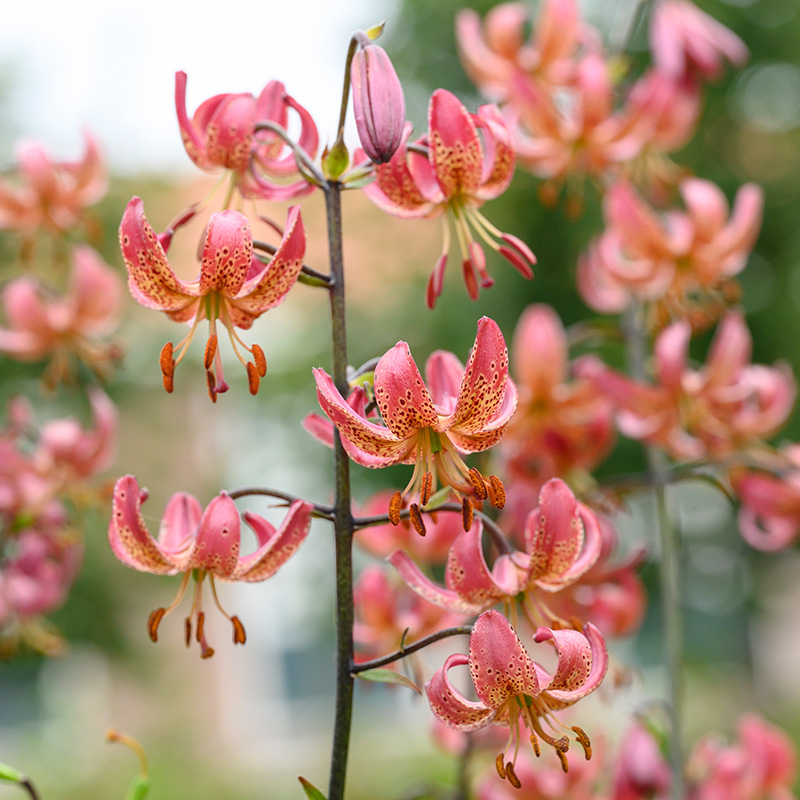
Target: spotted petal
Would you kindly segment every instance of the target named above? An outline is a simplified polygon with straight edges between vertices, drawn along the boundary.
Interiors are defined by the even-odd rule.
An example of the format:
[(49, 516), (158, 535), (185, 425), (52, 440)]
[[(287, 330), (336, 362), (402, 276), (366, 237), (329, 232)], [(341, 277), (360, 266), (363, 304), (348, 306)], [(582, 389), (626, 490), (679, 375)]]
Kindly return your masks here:
[(182, 566), (182, 571), (196, 568), (206, 570), (216, 576), (227, 577), (233, 573), (238, 563), (240, 547), (240, 519), (238, 510), (233, 501), (226, 493), (222, 493), (211, 501), (205, 510), (199, 524), (192, 549)]
[(475, 689), (480, 700), (489, 708), (497, 710), (511, 697), (519, 695), (537, 696), (540, 691), (539, 682), (534, 665), (516, 633), (504, 616), (496, 611), (486, 611), (476, 621), (470, 638), (469, 653), (470, 671)]
[(464, 697), (450, 682), (447, 673), (449, 669), (455, 666), (464, 666), (469, 662), (465, 654), (453, 654), (447, 658), (442, 668), (436, 671), (426, 686), (426, 691), (432, 712), (446, 725), (459, 731), (471, 731), (481, 728), (490, 723), (496, 714), (496, 709), (486, 707), (481, 703), (471, 701)]
[(255, 552), (240, 559), (239, 564), (229, 579), (250, 582), (262, 581), (272, 576), (297, 550), (308, 534), (313, 507), (309, 502), (297, 501), (291, 505), (285, 518), (277, 530), (266, 520), (258, 515), (246, 512), (244, 516), (258, 538), (259, 547)]

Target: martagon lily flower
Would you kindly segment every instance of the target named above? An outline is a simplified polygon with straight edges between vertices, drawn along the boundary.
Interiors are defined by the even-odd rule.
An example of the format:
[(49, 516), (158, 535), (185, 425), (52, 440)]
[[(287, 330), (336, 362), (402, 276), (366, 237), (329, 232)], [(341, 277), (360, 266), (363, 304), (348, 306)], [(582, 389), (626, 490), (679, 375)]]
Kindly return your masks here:
[(209, 658), (214, 652), (205, 639), (202, 603), (202, 586), (207, 577), (215, 605), (232, 624), (234, 644), (244, 644), (246, 639), (244, 627), (238, 617), (227, 614), (219, 603), (214, 580), (256, 582), (270, 578), (296, 551), (307, 535), (311, 520), (312, 505), (304, 501), (293, 502), (277, 531), (266, 519), (246, 511), (244, 517), (258, 539), (258, 548), (250, 555), (240, 556), (240, 517), (233, 500), (224, 492), (212, 500), (205, 510), (193, 496), (183, 493), (174, 494), (165, 509), (157, 541), (148, 530), (141, 512), (141, 505), (147, 497), (147, 490), (141, 490), (135, 476), (127, 475), (119, 479), (114, 488), (111, 520), (109, 526), (109, 542), (116, 557), (127, 566), (141, 571), (165, 575), (183, 574), (177, 595), (169, 607), (154, 609), (148, 620), (148, 634), (155, 643), (160, 622), (182, 601), (192, 577), (195, 583), (191, 611), (185, 622), (186, 646), (191, 644), (193, 619), (196, 641), (201, 645), (201, 658)]
[[(572, 739), (583, 747), (586, 758), (591, 758), (591, 743), (586, 733), (576, 725), (569, 729), (554, 716), (553, 712), (573, 704), (595, 690), (603, 680), (608, 666), (607, 649), (602, 636), (594, 626), (587, 624), (583, 632), (538, 627), (533, 640), (538, 646), (551, 641), (559, 659), (552, 675), (531, 659), (515, 631), (503, 615), (496, 611), (487, 611), (476, 620), (470, 637), (469, 656), (459, 653), (449, 656), (425, 687), (432, 712), (448, 726), (463, 731), (472, 731), (493, 723), (507, 725), (510, 730), (508, 744), (495, 760), (498, 774), (519, 789), (514, 767), (522, 727), (528, 729), (531, 743), (538, 756), (540, 751), (539, 738), (555, 749), (566, 773), (568, 766), (566, 755)], [(478, 701), (467, 700), (452, 684), (447, 674), (452, 667), (468, 665)], [(513, 746), (514, 757), (506, 763), (506, 755)]]
[(517, 237), (500, 231), (478, 211), (485, 201), (496, 198), (507, 189), (513, 176), (516, 158), (508, 129), (498, 108), (492, 105), (481, 106), (476, 114), (470, 114), (454, 94), (439, 88), (432, 95), (429, 106), (429, 129), (426, 135), (415, 142), (413, 150), (407, 144), (412, 129), (407, 125), (401, 144), (389, 162), (375, 165), (375, 181), (363, 190), (378, 207), (395, 216), (406, 218), (430, 218), (445, 214), (443, 249), (428, 283), (427, 304), (432, 309), (441, 291), (450, 245), (449, 219), (453, 220), (461, 254), (463, 276), (470, 298), (477, 299), (479, 292), (478, 278), (482, 287), (489, 288), (494, 282), (486, 270), (486, 260), (483, 248), (473, 237), (473, 230), (483, 242), (506, 259), (526, 278), (533, 278), (532, 266), (537, 260), (529, 247)]
[[(228, 210), (213, 214), (208, 225), (203, 247), (200, 274), (194, 281), (184, 282), (175, 275), (167, 259), (165, 247), (171, 239), (171, 232), (157, 237), (144, 214), (142, 199), (134, 197), (129, 203), (123, 216), (119, 233), (121, 250), (128, 270), (128, 286), (135, 300), (145, 307), (162, 311), (175, 321), (191, 323), (190, 333), (176, 346), (168, 342), (162, 350), (160, 363), (166, 391), (172, 392), (174, 369), (184, 356), (199, 322), (208, 318), (210, 329), (204, 357), (211, 400), (229, 388), (224, 378), (217, 342), (216, 325), (218, 318), (228, 331), (234, 351), (247, 371), (250, 391), (256, 395), (261, 378), (266, 374), (266, 359), (260, 345), (247, 346), (233, 328), (249, 329), (260, 315), (282, 302), (301, 272), (305, 250), (305, 234), (299, 207), (290, 207), (282, 240), (270, 262), (265, 265), (253, 253), (253, 238), (248, 219), (238, 211)], [(251, 355), (252, 362), (241, 356), (239, 346)]]
[(418, 495), (419, 502), (410, 504), (410, 518), (418, 534), (426, 534), (420, 511), (436, 491), (439, 482), (461, 496), (465, 530), (470, 528), (472, 520), (471, 500), (482, 501), (488, 499), (497, 507), (503, 506), (505, 494), (501, 481), (495, 475), (486, 480), (476, 468), (467, 468), (460, 454), (486, 450), (501, 439), (516, 408), (518, 392), (508, 376), (508, 352), (501, 332), (494, 320), (484, 317), (479, 321), (477, 336), (465, 370), (453, 353), (440, 350), (432, 354), (426, 365), (427, 388), (405, 342), (399, 342), (380, 359), (375, 369), (374, 387), (376, 403), (386, 426), (375, 424), (358, 413), (337, 390), (330, 376), (322, 369), (313, 369), (320, 405), (339, 431), (344, 448), (355, 462), (371, 469), (399, 463), (415, 464), (415, 470), (406, 488), (394, 494), (389, 505), (389, 520), (396, 525), (400, 523), (400, 512), (408, 493)]

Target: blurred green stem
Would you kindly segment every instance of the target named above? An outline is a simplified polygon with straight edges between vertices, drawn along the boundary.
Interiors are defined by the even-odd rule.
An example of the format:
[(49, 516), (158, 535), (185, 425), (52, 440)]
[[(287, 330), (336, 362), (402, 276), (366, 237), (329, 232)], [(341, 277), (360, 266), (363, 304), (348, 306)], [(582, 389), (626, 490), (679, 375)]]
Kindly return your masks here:
[[(352, 717), (353, 688), (353, 629), (354, 619), (352, 542), (354, 527), (351, 509), (351, 497), (349, 461), (337, 432), (335, 436), (335, 493), (334, 516), (336, 591), (336, 688), (334, 726), (328, 800), (343, 800)], [(336, 387), (343, 397), (348, 397), (344, 267), (342, 243), (341, 186), (337, 181), (328, 181), (324, 186), (327, 218), (331, 285), (330, 292), (332, 339), (332, 376)]]
[[(666, 485), (669, 481), (669, 471), (665, 452), (649, 445), (646, 449), (649, 475), (655, 496), (660, 550), (659, 577), (664, 649), (664, 666), (667, 676), (667, 703), (672, 781), (671, 796), (673, 800), (685, 800), (682, 730), (683, 711), (682, 706), (683, 683), (682, 674), (682, 617), (680, 595), (680, 538), (678, 529), (672, 524), (666, 497)], [(646, 331), (643, 309), (637, 305), (632, 305), (623, 321), (630, 373), (636, 380), (646, 380), (645, 358)]]

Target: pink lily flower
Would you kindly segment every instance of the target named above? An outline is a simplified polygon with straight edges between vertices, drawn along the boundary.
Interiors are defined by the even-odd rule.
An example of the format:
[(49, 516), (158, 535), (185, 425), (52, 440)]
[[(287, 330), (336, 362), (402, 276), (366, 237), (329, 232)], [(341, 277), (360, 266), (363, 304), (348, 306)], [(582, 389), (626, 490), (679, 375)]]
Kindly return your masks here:
[[(121, 249), (128, 271), (128, 286), (135, 300), (145, 307), (162, 311), (173, 321), (191, 323), (189, 333), (176, 347), (169, 342), (161, 352), (161, 367), (166, 391), (172, 392), (174, 369), (184, 356), (200, 320), (209, 319), (209, 334), (204, 357), (210, 397), (216, 402), (216, 395), (228, 390), (217, 345), (217, 319), (227, 329), (234, 351), (247, 372), (250, 392), (256, 394), (262, 377), (266, 374), (266, 360), (260, 345), (247, 346), (235, 331), (235, 327), (247, 330), (260, 315), (281, 303), (296, 281), (302, 267), (305, 250), (305, 233), (298, 206), (290, 207), (282, 240), (270, 262), (265, 265), (253, 252), (253, 237), (247, 217), (237, 211), (228, 210), (212, 214), (207, 229), (202, 253), (200, 274), (194, 281), (184, 282), (175, 275), (167, 259), (165, 248), (145, 217), (142, 200), (135, 196), (129, 203), (123, 216), (119, 232)], [(252, 356), (252, 362), (239, 353), (239, 346)]]
[(585, 301), (593, 308), (606, 312), (622, 311), (635, 298), (656, 303), (659, 322), (688, 317), (696, 327), (705, 327), (717, 318), (736, 292), (732, 278), (743, 269), (760, 230), (763, 200), (763, 191), (753, 183), (740, 187), (731, 215), (724, 194), (711, 182), (695, 178), (682, 181), (680, 189), (687, 211), (669, 211), (661, 218), (645, 204), (629, 184), (622, 181), (615, 183), (606, 194), (604, 205), (607, 229), (590, 247), (578, 265), (578, 287)]
[(501, 439), (516, 408), (518, 392), (508, 376), (508, 354), (501, 331), (493, 320), (483, 316), (479, 321), (475, 342), (465, 369), (452, 353), (437, 350), (426, 363), (427, 388), (405, 342), (399, 342), (379, 360), (374, 373), (375, 400), (385, 425), (375, 424), (356, 412), (338, 392), (330, 376), (323, 369), (313, 369), (319, 403), (338, 430), (344, 447), (352, 460), (365, 467), (379, 468), (399, 463), (415, 464), (413, 475), (405, 489), (394, 494), (389, 506), (390, 521), (397, 526), (405, 497), (410, 493), (418, 496), (418, 502), (410, 505), (411, 522), (420, 534), (426, 533), (420, 511), (428, 502), (440, 483), (450, 488), (463, 499), (465, 529), (469, 529), (472, 515), (471, 497), (477, 502), (489, 499), (496, 507), (502, 507), (504, 494), (502, 483), (494, 475), (487, 481), (477, 469), (465, 466), (460, 454), (484, 451)]
[(649, 30), (651, 51), (656, 68), (674, 79), (699, 77), (708, 80), (714, 80), (720, 77), (726, 60), (737, 66), (742, 66), (749, 57), (748, 49), (737, 35), (687, 0), (658, 0), (654, 7)]
[(619, 752), (614, 767), (612, 800), (668, 800), (672, 781), (670, 767), (653, 733), (636, 719), (628, 728), (619, 747)]
[(800, 536), (800, 445), (794, 444), (781, 449), (780, 453), (785, 460), (784, 468), (777, 474), (739, 468), (731, 471), (730, 481), (741, 503), (738, 518), (740, 530), (745, 541), (754, 548), (768, 552), (775, 552), (791, 546)]
[[(396, 551), (388, 559), (411, 589), (429, 602), (457, 613), (476, 615), (502, 602), (508, 606), (522, 592), (540, 590), (550, 593), (557, 592), (576, 581), (593, 566), (599, 556), (602, 542), (597, 521), (593, 512), (579, 502), (564, 482), (553, 478), (545, 484), (539, 497), (539, 505), (529, 514), (525, 528), (525, 552), (506, 552), (499, 555), (490, 570), (485, 560), (482, 544), (483, 527), (479, 519), (475, 520), (469, 530), (460, 532), (450, 550), (445, 572), (445, 587), (440, 587), (424, 574), (405, 552)], [(537, 599), (536, 608), (546, 609), (545, 604)]]
[(699, 742), (692, 753), (689, 769), (700, 774), (694, 797), (700, 800), (794, 800), (793, 785), (796, 781), (798, 772), (796, 747), (784, 730), (767, 723), (756, 714), (747, 714), (740, 719), (738, 727), (738, 743), (726, 747), (720, 742), (710, 737)]
[(147, 490), (141, 490), (135, 477), (128, 475), (118, 479), (114, 488), (111, 519), (109, 525), (109, 543), (116, 557), (126, 566), (141, 571), (164, 575), (183, 574), (177, 595), (168, 607), (154, 609), (148, 620), (148, 632), (152, 641), (157, 641), (157, 632), (162, 619), (179, 605), (189, 585), (190, 578), (194, 578), (194, 592), (191, 609), (185, 624), (187, 648), (191, 641), (193, 620), (196, 641), (200, 644), (202, 658), (209, 658), (215, 651), (208, 646), (204, 632), (204, 613), (202, 609), (202, 586), (207, 577), (215, 605), (232, 624), (234, 644), (245, 644), (246, 636), (241, 620), (223, 611), (217, 596), (215, 580), (257, 582), (270, 578), (294, 554), (306, 537), (310, 526), (312, 505), (301, 500), (292, 503), (284, 520), (278, 529), (258, 515), (246, 511), (243, 517), (253, 530), (258, 540), (258, 548), (250, 555), (240, 556), (240, 515), (232, 499), (224, 492), (212, 500), (205, 510), (193, 496), (182, 492), (173, 495), (164, 513), (157, 540), (149, 533), (140, 507), (147, 497)]
[(568, 379), (568, 346), (566, 333), (557, 314), (549, 305), (538, 304), (527, 307), (517, 325), (512, 346), (512, 370), (519, 393), (519, 408), (512, 421), (502, 446), (506, 457), (528, 472), (534, 472), (543, 479), (566, 474), (575, 468), (591, 469), (603, 459), (613, 445), (614, 435), (611, 405), (592, 383), (582, 378)]
[(499, 102), (508, 101), (514, 75), (519, 72), (547, 86), (560, 86), (571, 81), (574, 71), (574, 56), (583, 35), (583, 26), (575, 0), (545, 0), (541, 3), (538, 19), (532, 27), (529, 40), (525, 42), (525, 29), (529, 22), (529, 9), (522, 2), (508, 2), (497, 5), (486, 14), (482, 29), (479, 15), (473, 9), (463, 9), (456, 15), (456, 38), (460, 57), (465, 70), (472, 81), (484, 94)]
[(46, 382), (51, 385), (70, 376), (70, 360), (75, 357), (101, 375), (106, 373), (110, 364), (119, 356), (117, 348), (96, 341), (111, 332), (118, 324), (122, 287), (120, 278), (90, 246), (76, 246), (73, 251), (69, 285), (64, 295), (55, 297), (31, 276), (23, 276), (12, 280), (3, 288), (0, 298), (8, 327), (0, 329), (0, 351), (22, 361), (34, 361), (50, 356), (51, 362), (46, 373)]
[(85, 150), (80, 162), (55, 162), (39, 143), (27, 140), (20, 143), (17, 148), (18, 168), (14, 179), (0, 180), (0, 229), (12, 229), (28, 236), (41, 227), (53, 233), (62, 233), (74, 227), (78, 222), (84, 209), (98, 201), (107, 189), (107, 171), (95, 140), (87, 130), (84, 134)]
[[(482, 287), (489, 288), (494, 282), (486, 270), (486, 260), (483, 248), (473, 237), (473, 229), (483, 241), (507, 260), (526, 278), (532, 278), (532, 266), (536, 260), (529, 247), (516, 237), (499, 231), (477, 210), (488, 200), (496, 198), (508, 188), (514, 173), (515, 155), (508, 130), (498, 108), (490, 105), (481, 106), (476, 114), (471, 114), (454, 95), (442, 88), (432, 94), (428, 113), (429, 129), (427, 134), (416, 141), (412, 151), (407, 146), (412, 127), (407, 126), (400, 146), (388, 163), (375, 165), (375, 181), (364, 188), (364, 192), (382, 210), (402, 218), (430, 218), (444, 215), (444, 246), (427, 286), (427, 304), (432, 309), (441, 292), (450, 244), (449, 219), (453, 221), (461, 253), (463, 277), (470, 297), (475, 300), (479, 293), (478, 278)], [(427, 157), (417, 151), (421, 148), (427, 151)]]
[(284, 84), (275, 80), (268, 82), (257, 99), (250, 93), (216, 95), (203, 102), (189, 120), (185, 102), (187, 75), (180, 70), (175, 77), (175, 103), (182, 139), (188, 155), (201, 170), (212, 171), (220, 167), (232, 171), (235, 183), (244, 197), (280, 201), (307, 195), (315, 189), (314, 185), (302, 178), (290, 183), (278, 183), (273, 179), (289, 177), (298, 173), (294, 155), (277, 135), (266, 131), (255, 133), (256, 123), (268, 120), (287, 130), (290, 109), (299, 115), (301, 128), (297, 144), (314, 159), (319, 141), (316, 125), (307, 110), (286, 93)]
[(768, 367), (749, 364), (752, 347), (751, 337), (741, 314), (730, 312), (719, 325), (705, 364), (700, 370), (689, 369), (687, 361), (691, 330), (688, 321), (674, 322), (658, 336), (655, 346), (657, 385), (642, 384), (617, 373), (592, 357), (581, 360), (578, 372), (596, 383), (599, 390), (605, 392), (617, 407), (617, 424), (625, 436), (661, 446), (677, 459), (718, 458), (758, 442), (776, 432), (785, 422), (793, 406), (796, 393), (795, 379), (787, 367)]
[[(568, 730), (552, 713), (571, 705), (594, 691), (604, 679), (608, 664), (606, 645), (599, 631), (589, 623), (582, 632), (539, 627), (533, 638), (537, 645), (548, 643), (555, 648), (558, 659), (555, 671), (551, 674), (531, 659), (516, 633), (507, 620), (498, 611), (487, 611), (476, 620), (470, 638), (469, 655), (452, 654), (426, 686), (431, 711), (447, 725), (461, 731), (477, 730), (491, 723), (507, 725), (510, 731), (508, 744), (495, 760), (498, 774), (516, 786), (518, 782), (514, 769), (521, 728), (527, 728), (535, 751), (539, 753), (539, 738), (553, 748), (567, 772), (566, 752), (572, 739), (583, 747), (587, 760), (592, 754), (589, 737), (577, 725)], [(478, 701), (469, 700), (451, 684), (447, 673), (452, 667), (468, 665)], [(544, 725), (553, 730), (562, 728), (571, 732), (556, 739), (545, 731)], [(509, 748), (515, 753), (511, 760), (504, 764)]]

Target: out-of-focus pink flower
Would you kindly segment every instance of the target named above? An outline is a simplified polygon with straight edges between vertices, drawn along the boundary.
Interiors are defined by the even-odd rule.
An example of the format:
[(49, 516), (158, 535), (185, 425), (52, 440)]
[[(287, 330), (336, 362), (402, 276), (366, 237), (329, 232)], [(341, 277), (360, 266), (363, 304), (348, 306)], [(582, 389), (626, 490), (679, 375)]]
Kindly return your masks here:
[[(469, 530), (461, 533), (450, 549), (445, 574), (446, 587), (440, 587), (424, 574), (405, 552), (396, 551), (388, 559), (411, 588), (428, 601), (452, 611), (467, 614), (478, 614), (501, 602), (508, 604), (522, 592), (538, 590), (553, 594), (575, 582), (593, 566), (599, 556), (602, 542), (596, 516), (578, 500), (561, 479), (552, 479), (545, 484), (539, 497), (539, 504), (530, 514), (525, 525), (525, 552), (501, 552), (490, 571), (483, 553), (482, 542), (483, 526), (477, 519)], [(531, 617), (546, 606), (543, 601), (533, 603), (533, 611), (522, 605)]]
[(460, 624), (464, 621), (463, 615), (453, 614), (424, 601), (396, 579), (391, 581), (383, 568), (378, 566), (372, 566), (365, 569), (359, 577), (354, 590), (356, 620), (354, 624), (353, 634), (359, 658), (375, 657), (386, 654), (399, 648), (402, 641), (409, 644), (441, 629)]
[(381, 164), (389, 161), (399, 146), (402, 139), (406, 120), (403, 90), (390, 59), (383, 48), (368, 41), (355, 53), (351, 66), (351, 81), (355, 121), (360, 142), (367, 155), (373, 162)]
[(191, 611), (186, 620), (186, 645), (190, 645), (193, 619), (195, 636), (204, 659), (214, 654), (204, 636), (204, 613), (202, 609), (202, 583), (208, 577), (214, 603), (223, 615), (233, 624), (234, 643), (245, 644), (244, 626), (236, 616), (229, 616), (219, 604), (214, 580), (256, 582), (270, 578), (296, 551), (307, 535), (311, 520), (312, 504), (302, 501), (292, 503), (280, 527), (276, 529), (268, 521), (256, 514), (245, 512), (244, 518), (257, 536), (258, 547), (252, 554), (240, 555), (240, 517), (233, 500), (225, 493), (218, 495), (204, 510), (194, 496), (184, 493), (173, 494), (162, 518), (157, 540), (149, 533), (141, 512), (141, 505), (147, 497), (147, 491), (141, 490), (135, 477), (128, 475), (116, 481), (108, 533), (110, 546), (117, 558), (128, 567), (141, 571), (164, 575), (183, 574), (177, 595), (169, 607), (154, 610), (148, 619), (148, 631), (151, 639), (156, 642), (159, 623), (181, 602), (191, 579), (195, 579)]
[(760, 550), (772, 552), (787, 548), (800, 537), (800, 445), (794, 444), (781, 448), (782, 463), (778, 464), (779, 474), (741, 468), (732, 469), (730, 476), (732, 487), (740, 499), (739, 526), (743, 537), (748, 544)]
[(573, 76), (575, 63), (573, 57), (583, 35), (583, 25), (575, 0), (543, 0), (536, 23), (532, 27), (529, 41), (525, 41), (525, 31), (529, 21), (529, 9), (522, 2), (508, 2), (497, 5), (486, 14), (482, 29), (479, 15), (473, 9), (462, 9), (456, 16), (456, 36), (460, 57), (468, 76), (483, 93), (497, 102), (508, 100), (515, 72), (520, 72), (530, 78), (549, 86), (558, 86), (569, 82)]
[[(306, 238), (299, 207), (289, 207), (286, 227), (281, 243), (266, 265), (253, 253), (253, 238), (248, 219), (238, 211), (228, 210), (213, 214), (208, 225), (202, 252), (200, 274), (194, 281), (184, 282), (175, 275), (167, 259), (165, 248), (154, 232), (144, 214), (142, 200), (135, 196), (129, 203), (123, 216), (119, 232), (121, 250), (128, 270), (128, 286), (135, 300), (145, 307), (162, 311), (172, 320), (191, 324), (190, 333), (174, 348), (169, 342), (161, 352), (161, 366), (165, 388), (172, 392), (174, 369), (186, 353), (198, 323), (205, 318), (209, 320), (209, 335), (204, 358), (211, 399), (229, 388), (224, 378), (216, 331), (217, 319), (227, 328), (234, 351), (247, 372), (251, 394), (257, 393), (261, 377), (266, 374), (266, 360), (261, 346), (245, 344), (235, 331), (235, 327), (247, 330), (260, 315), (281, 303), (296, 281), (303, 264)], [(253, 360), (247, 360), (239, 353), (239, 346), (251, 355)]]
[(607, 229), (590, 247), (578, 265), (578, 286), (585, 301), (595, 309), (605, 312), (622, 311), (634, 299), (657, 302), (662, 308), (661, 317), (689, 318), (697, 328), (713, 322), (727, 303), (730, 279), (743, 269), (760, 230), (764, 192), (757, 186), (749, 183), (740, 188), (731, 214), (724, 194), (716, 185), (706, 180), (692, 178), (681, 182), (680, 189), (687, 211), (672, 210), (660, 217), (644, 202), (627, 182), (618, 181), (607, 192), (603, 205)]
[[(480, 285), (486, 288), (494, 283), (487, 271), (484, 249), (473, 237), (473, 229), (480, 239), (505, 258), (525, 277), (530, 278), (535, 257), (527, 245), (516, 237), (501, 232), (478, 211), (485, 201), (496, 198), (508, 188), (514, 173), (515, 155), (506, 124), (496, 106), (482, 105), (476, 114), (470, 114), (456, 97), (444, 89), (437, 89), (431, 97), (428, 116), (429, 132), (416, 141), (414, 151), (406, 146), (412, 129), (408, 125), (401, 144), (389, 163), (375, 165), (375, 181), (363, 190), (378, 207), (396, 216), (405, 218), (436, 217), (444, 214), (444, 246), (427, 286), (427, 304), (432, 308), (441, 293), (450, 244), (449, 219), (453, 221), (461, 253), (463, 276), (470, 298), (477, 299)], [(421, 148), (427, 152), (427, 157), (416, 151)]]
[(739, 37), (688, 0), (658, 0), (654, 6), (649, 30), (651, 51), (656, 69), (674, 79), (689, 77), (699, 77), (706, 80), (714, 80), (722, 75), (725, 60), (739, 67), (747, 61), (749, 54), (746, 46)]
[(549, 306), (538, 304), (527, 307), (517, 325), (511, 351), (512, 369), (519, 394), (519, 406), (501, 446), (508, 460), (519, 462), (519, 468), (535, 473), (542, 479), (564, 475), (576, 468), (591, 469), (607, 454), (613, 443), (614, 435), (611, 405), (592, 383), (583, 379), (568, 380), (568, 345), (565, 331), (555, 311)]
[[(470, 638), (469, 655), (451, 654), (425, 687), (433, 713), (447, 725), (461, 731), (476, 730), (493, 722), (510, 727), (509, 743), (496, 759), (497, 772), (516, 786), (518, 782), (514, 769), (522, 728), (528, 729), (534, 749), (538, 752), (540, 738), (555, 750), (566, 773), (567, 767), (566, 751), (572, 738), (582, 746), (587, 758), (591, 758), (591, 745), (585, 732), (577, 726), (572, 727), (572, 736), (564, 735), (556, 739), (545, 731), (545, 726), (553, 730), (566, 730), (553, 716), (553, 712), (573, 704), (595, 690), (604, 678), (608, 663), (606, 645), (600, 633), (589, 623), (582, 632), (539, 627), (533, 637), (536, 644), (548, 643), (555, 646), (558, 658), (555, 671), (551, 674), (531, 659), (513, 628), (498, 611), (487, 611), (476, 620)], [(478, 701), (469, 700), (451, 684), (447, 673), (452, 667), (468, 665)], [(509, 748), (515, 755), (504, 764)]]
[(658, 742), (652, 733), (638, 720), (629, 726), (620, 745), (614, 768), (612, 798), (616, 800), (667, 800), (671, 783), (671, 773), (669, 764), (660, 749)]
[(71, 358), (76, 357), (100, 374), (105, 374), (118, 349), (97, 340), (113, 331), (118, 322), (122, 285), (120, 278), (90, 246), (79, 246), (73, 249), (72, 265), (67, 292), (62, 296), (55, 296), (32, 277), (25, 276), (14, 279), (5, 286), (0, 297), (8, 328), (0, 328), (0, 350), (21, 361), (32, 361), (50, 357), (51, 364), (45, 377), (50, 384), (69, 376)]
[(693, 796), (700, 800), (796, 800), (791, 788), (797, 777), (797, 756), (795, 747), (787, 734), (778, 727), (768, 724), (759, 715), (749, 714), (742, 717), (738, 726), (738, 743), (727, 746), (712, 737), (699, 741), (690, 758), (689, 770), (697, 776), (696, 792)]
[(105, 192), (107, 185), (107, 171), (95, 139), (87, 130), (84, 134), (85, 150), (80, 162), (54, 162), (41, 144), (28, 140), (20, 142), (17, 149), (17, 167), (14, 177), (0, 180), (0, 229), (14, 229), (28, 236), (41, 227), (53, 233), (62, 233), (72, 228), (78, 223), (85, 208), (99, 200)]
[(488, 481), (474, 468), (468, 469), (460, 454), (486, 450), (501, 439), (516, 408), (517, 391), (508, 374), (508, 355), (502, 333), (494, 320), (484, 317), (478, 323), (478, 333), (466, 367), (450, 352), (436, 351), (426, 363), (427, 388), (405, 342), (399, 342), (379, 360), (374, 373), (375, 400), (385, 425), (374, 424), (356, 411), (338, 392), (331, 377), (322, 369), (313, 369), (320, 405), (339, 431), (345, 451), (357, 463), (371, 469), (402, 463), (416, 465), (408, 486), (393, 496), (388, 509), (392, 523), (400, 524), (399, 514), (406, 494), (417, 495), (420, 502), (411, 504), (411, 520), (418, 532), (426, 532), (419, 513), (442, 482), (463, 498), (465, 518), (471, 514), (470, 497), (480, 501), (488, 499), (500, 507), (504, 496), (501, 482), (494, 475)]
[(692, 329), (687, 321), (674, 322), (658, 336), (655, 346), (656, 385), (639, 383), (608, 368), (593, 356), (580, 361), (578, 372), (593, 381), (599, 390), (606, 393), (618, 409), (617, 420), (620, 429), (626, 436), (661, 446), (678, 459), (717, 458), (759, 442), (777, 431), (785, 422), (792, 408), (796, 393), (796, 385), (791, 371), (785, 366), (770, 367), (749, 364), (753, 341), (740, 313), (731, 312), (719, 324), (705, 364), (699, 371), (688, 367), (688, 350)]
[(258, 122), (269, 121), (287, 129), (290, 109), (298, 114), (301, 126), (297, 144), (313, 159), (316, 154), (319, 139), (316, 126), (308, 111), (286, 92), (284, 85), (278, 81), (269, 81), (257, 99), (250, 93), (216, 95), (203, 102), (189, 119), (185, 102), (187, 75), (177, 71), (175, 81), (175, 101), (178, 120), (185, 149), (194, 163), (203, 170), (230, 169), (241, 193), (246, 197), (274, 200), (287, 200), (309, 194), (316, 187), (302, 178), (288, 183), (281, 183), (274, 180), (295, 177), (298, 171), (294, 155), (274, 132), (254, 130)]

